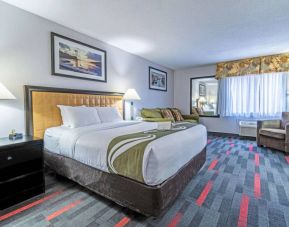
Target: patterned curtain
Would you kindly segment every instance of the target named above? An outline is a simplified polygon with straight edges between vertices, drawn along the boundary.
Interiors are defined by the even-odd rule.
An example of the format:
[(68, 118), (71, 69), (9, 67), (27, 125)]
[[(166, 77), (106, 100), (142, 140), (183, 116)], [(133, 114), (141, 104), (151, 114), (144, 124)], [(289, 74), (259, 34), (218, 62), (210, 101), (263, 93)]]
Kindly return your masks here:
[(289, 72), (289, 53), (284, 54), (260, 57), (254, 58), (250, 58), (237, 61), (218, 63), (217, 66), (216, 79), (221, 79), (221, 78), (237, 76), (262, 74), (276, 72)]

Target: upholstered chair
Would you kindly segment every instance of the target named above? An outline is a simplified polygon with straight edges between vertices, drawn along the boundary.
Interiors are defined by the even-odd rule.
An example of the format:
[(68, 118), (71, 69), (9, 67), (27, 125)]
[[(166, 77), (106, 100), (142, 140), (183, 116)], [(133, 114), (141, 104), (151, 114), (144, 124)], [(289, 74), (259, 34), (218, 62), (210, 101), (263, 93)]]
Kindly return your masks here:
[(282, 119), (280, 120), (266, 120), (258, 121), (257, 124), (257, 145), (259, 146), (263, 146), (279, 150), (284, 151), (289, 154), (289, 112), (283, 112), (282, 115)]

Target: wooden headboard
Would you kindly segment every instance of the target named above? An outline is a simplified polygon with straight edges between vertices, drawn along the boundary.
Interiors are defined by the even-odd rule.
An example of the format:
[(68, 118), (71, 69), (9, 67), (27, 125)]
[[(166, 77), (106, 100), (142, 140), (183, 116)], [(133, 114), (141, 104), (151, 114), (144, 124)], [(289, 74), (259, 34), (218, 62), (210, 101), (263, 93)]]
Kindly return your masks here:
[(94, 106), (99, 106), (101, 107), (112, 106), (117, 108), (124, 117), (124, 108), (122, 98), (124, 93), (106, 92), (91, 91), (85, 90), (80, 90), (59, 88), (43, 87), (31, 86), (25, 85), (25, 100), (26, 122), (26, 134), (40, 138), (43, 138), (45, 130), (50, 127), (59, 126), (62, 124), (62, 120), (59, 108), (56, 106), (58, 105), (81, 106), (79, 105)]

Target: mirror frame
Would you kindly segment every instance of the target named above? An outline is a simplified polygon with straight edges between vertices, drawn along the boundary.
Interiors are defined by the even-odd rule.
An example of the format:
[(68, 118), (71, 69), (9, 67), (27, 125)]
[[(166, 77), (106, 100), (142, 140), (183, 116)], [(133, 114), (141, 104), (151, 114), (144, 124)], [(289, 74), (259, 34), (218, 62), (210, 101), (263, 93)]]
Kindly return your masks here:
[[(211, 78), (215, 78), (215, 75), (211, 75), (213, 76), (196, 77), (191, 77), (190, 80), (190, 114), (192, 114), (192, 81), (198, 79)], [(205, 117), (216, 118), (220, 118), (220, 115), (218, 114), (216, 115), (209, 116), (207, 115), (198, 115), (201, 117)], [(219, 88), (218, 91), (219, 93)]]

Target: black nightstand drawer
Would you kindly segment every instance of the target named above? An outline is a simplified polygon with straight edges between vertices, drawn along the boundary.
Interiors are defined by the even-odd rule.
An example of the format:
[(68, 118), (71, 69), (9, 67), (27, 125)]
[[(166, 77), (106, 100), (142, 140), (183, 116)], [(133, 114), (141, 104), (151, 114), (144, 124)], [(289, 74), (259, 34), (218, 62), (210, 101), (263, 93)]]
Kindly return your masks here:
[(38, 171), (43, 169), (43, 162), (41, 158), (37, 158), (39, 159), (36, 159), (28, 161), (22, 163), (18, 163), (17, 165), (7, 167), (7, 168), (0, 169), (0, 183), (3, 182), (4, 182), (12, 178), (23, 175), (33, 172)]
[(38, 146), (26, 144), (22, 146), (17, 146), (12, 148), (4, 149), (6, 150), (0, 152), (0, 170), (8, 167), (11, 166), (17, 165), (19, 163), (23, 163), (32, 160), (37, 159), (41, 159), (43, 154), (39, 147), (39, 146)]
[(34, 187), (45, 184), (44, 183), (43, 172), (41, 171), (37, 171), (39, 172), (32, 173), (28, 175), (24, 175), (11, 179), (8, 181), (4, 183), (0, 183), (0, 198), (4, 198), (13, 195), (18, 192), (21, 191), (25, 190), (25, 189)]

